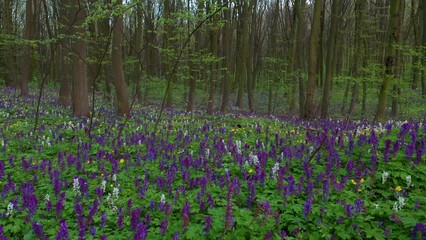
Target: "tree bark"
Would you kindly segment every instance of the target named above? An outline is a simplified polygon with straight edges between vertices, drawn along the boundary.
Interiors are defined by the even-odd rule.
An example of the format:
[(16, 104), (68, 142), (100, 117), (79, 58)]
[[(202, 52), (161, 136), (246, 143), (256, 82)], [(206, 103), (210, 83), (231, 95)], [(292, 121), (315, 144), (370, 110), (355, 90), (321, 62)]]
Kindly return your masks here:
[(67, 6), (68, 0), (60, 0), (58, 4), (59, 10), (59, 20), (60, 24), (59, 29), (59, 33), (65, 37), (61, 41), (58, 47), (58, 54), (60, 57), (60, 78), (59, 101), (60, 105), (65, 106), (70, 106), (71, 102), (71, 95), (72, 91), (71, 80), (72, 82), (71, 75), (71, 70), (70, 72), (71, 67), (69, 63), (66, 59), (68, 58), (70, 53), (69, 50), (70, 45), (69, 43), (70, 39), (66, 36), (69, 35), (68, 29), (70, 20), (68, 19), (69, 14)]
[(386, 113), (387, 99), (388, 99), (389, 91), (392, 85), (392, 81), (394, 76), (394, 69), (396, 54), (396, 50), (394, 45), (397, 43), (397, 36), (400, 29), (399, 23), (398, 19), (400, 15), (400, 4), (401, 0), (391, 0), (390, 14), (389, 21), (388, 39), (386, 51), (385, 56), (385, 74), (383, 80), (382, 85), (379, 96), (379, 100), (375, 116), (375, 121), (384, 122)]
[(359, 83), (361, 74), (361, 65), (363, 61), (364, 56), (363, 55), (364, 51), (363, 51), (362, 47), (364, 40), (364, 29), (366, 4), (366, 0), (357, 0), (355, 3), (355, 41), (354, 39), (355, 49), (354, 60), (352, 70), (352, 75), (355, 80), (353, 84), (351, 101), (349, 107), (348, 114), (350, 115), (354, 112), (356, 104), (358, 100), (359, 90)]
[(317, 63), (318, 47), (320, 32), (320, 25), (321, 11), (323, 0), (316, 0), (314, 7), (314, 12), (311, 29), (310, 43), (309, 47), (310, 51), (309, 56), (309, 62), (308, 81), (307, 85), (306, 94), (305, 109), (304, 118), (313, 118), (315, 113), (314, 105), (314, 101), (316, 89), (317, 75)]
[[(20, 84), (21, 95), (29, 95), (29, 83), (32, 77), (32, 63), (31, 59), (32, 47), (30, 43), (27, 43), (24, 47), (23, 52), (24, 50), (23, 57), (23, 63), (22, 74)], [(34, 16), (35, 0), (26, 0), (25, 23), (25, 30), (24, 37), (27, 41), (31, 41), (33, 38), (35, 26)]]
[[(212, 114), (214, 111), (214, 106), (215, 92), (218, 76), (218, 63), (215, 59), (211, 64), (210, 69), (210, 82), (209, 97), (207, 111), (208, 114)], [(211, 53), (216, 59), (218, 56), (218, 38), (219, 34), (218, 29), (219, 16), (217, 13), (212, 19), (212, 28), (210, 31), (210, 47)], [(217, 1), (213, 1), (214, 4)]]
[(73, 29), (72, 31), (74, 39), (72, 40), (71, 47), (73, 55), (72, 56), (72, 77), (73, 87), (72, 91), (73, 99), (73, 112), (74, 116), (88, 116), (90, 112), (88, 97), (87, 67), (85, 63), (86, 55), (87, 57), (85, 38), (85, 30), (83, 26), (85, 19), (86, 15), (85, 2), (82, 0), (71, 0), (72, 7), (72, 11), (70, 11), (70, 21), (74, 23)]
[(225, 23), (223, 31), (223, 35), (224, 55), (226, 65), (226, 69), (224, 71), (223, 77), (222, 96), (222, 100), (221, 111), (224, 112), (227, 110), (230, 99), (230, 86), (231, 66), (232, 62), (231, 58), (232, 46), (231, 15), (230, 2), (228, 2), (227, 7), (224, 12)]
[[(16, 70), (14, 52), (14, 46), (10, 46), (3, 48), (5, 51), (5, 57), (6, 61), (5, 65), (7, 70), (6, 81), (6, 86), (9, 87), (16, 87)], [(5, 34), (10, 35), (10, 36), (14, 35), (13, 29), (12, 12), (12, 0), (5, 0), (4, 3), (4, 30)]]
[(249, 3), (246, 1), (241, 2), (242, 6), (241, 27), (242, 25), (239, 47), (239, 54), (237, 60), (236, 81), (238, 84), (238, 91), (236, 105), (239, 109), (243, 107), (243, 102), (244, 86), (247, 82), (247, 59), (248, 55), (249, 27), (249, 20), (250, 12)]
[[(122, 57), (122, 46), (121, 46), (123, 35), (123, 21), (121, 13), (115, 17), (115, 22), (113, 30), (112, 48), (111, 57), (112, 68), (111, 69), (113, 78), (116, 91), (116, 95), (118, 111), (118, 114), (126, 116), (130, 116), (130, 111), (128, 101), (128, 96), (127, 87), (124, 76)], [(122, 5), (122, 0), (116, 0), (116, 6), (119, 7)]]
[(336, 55), (335, 48), (336, 50), (337, 41), (339, 33), (339, 26), (340, 18), (342, 7), (342, 0), (333, 0), (332, 6), (330, 32), (328, 38), (327, 48), (326, 67), (325, 80), (323, 89), (323, 93), (321, 107), (321, 118), (326, 118), (329, 114), (329, 109), (331, 93), (331, 88), (332, 82), (336, 61)]

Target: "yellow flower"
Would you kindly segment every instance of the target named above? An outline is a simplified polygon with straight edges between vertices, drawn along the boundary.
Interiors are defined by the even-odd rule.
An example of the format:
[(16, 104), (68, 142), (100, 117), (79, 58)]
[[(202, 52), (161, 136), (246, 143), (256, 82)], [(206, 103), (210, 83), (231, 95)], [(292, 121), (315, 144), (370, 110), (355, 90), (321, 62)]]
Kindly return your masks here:
[(359, 189), (358, 188), (358, 192), (361, 192), (363, 190)]
[(251, 169), (250, 168), (248, 172), (249, 174), (253, 173), (253, 170)]
[(352, 181), (351, 179), (352, 184), (356, 185), (357, 184), (353, 178)]
[(119, 163), (122, 164), (123, 164), (125, 160), (124, 159), (120, 159)]
[(363, 183), (365, 181), (362, 177), (360, 180), (360, 183)]
[(402, 191), (402, 187), (400, 186), (398, 186), (394, 189), (399, 192)]

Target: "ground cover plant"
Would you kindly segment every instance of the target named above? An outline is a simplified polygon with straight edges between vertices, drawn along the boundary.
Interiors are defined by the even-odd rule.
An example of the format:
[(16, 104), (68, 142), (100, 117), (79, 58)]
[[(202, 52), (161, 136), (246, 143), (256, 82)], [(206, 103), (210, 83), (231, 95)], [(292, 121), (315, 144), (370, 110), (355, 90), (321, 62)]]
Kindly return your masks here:
[(0, 100), (0, 188), (1, 192), (0, 213), (0, 239), (331, 239), (424, 239), (426, 235), (426, 156), (426, 121), (394, 122), (374, 125), (364, 121), (328, 120), (305, 121), (287, 117), (259, 117), (241, 114), (207, 115), (166, 110), (157, 132), (153, 132), (158, 109), (153, 107), (135, 107), (131, 118), (126, 122), (107, 107), (97, 107), (91, 126), (88, 119), (72, 118), (68, 109), (59, 108), (53, 96), (43, 98), (38, 128), (33, 132), (36, 98), (30, 97), (21, 98), (9, 90), (2, 90)]

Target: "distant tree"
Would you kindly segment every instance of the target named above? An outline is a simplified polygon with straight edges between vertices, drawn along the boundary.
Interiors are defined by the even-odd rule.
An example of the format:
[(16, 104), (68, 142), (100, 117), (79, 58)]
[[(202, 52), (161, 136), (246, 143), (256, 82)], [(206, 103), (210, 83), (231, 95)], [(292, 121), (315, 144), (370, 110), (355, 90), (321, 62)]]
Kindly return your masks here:
[(35, 26), (36, 22), (35, 9), (36, 0), (26, 0), (25, 21), (25, 29), (24, 38), (28, 41), (25, 45), (23, 49), (23, 57), (22, 74), (20, 84), (21, 95), (29, 95), (29, 83), (32, 77), (32, 62), (31, 58), (32, 54), (32, 43), (30, 42), (34, 36)]
[(313, 118), (315, 113), (314, 104), (315, 94), (316, 90), (317, 76), (317, 62), (318, 46), (320, 34), (320, 27), (321, 9), (323, 4), (323, 0), (315, 0), (314, 11), (311, 27), (311, 30), (309, 46), (309, 62), (308, 81), (306, 90), (306, 94), (305, 107), (303, 117), (306, 118)]
[(350, 116), (354, 112), (356, 104), (358, 100), (359, 90), (359, 82), (361, 75), (361, 69), (364, 56), (363, 43), (365, 40), (364, 33), (366, 12), (367, 2), (364, 0), (357, 0), (355, 3), (355, 30), (354, 41), (355, 49), (354, 60), (352, 68), (352, 75), (355, 79), (352, 89), (352, 95), (348, 113)]
[[(216, 59), (213, 59), (213, 60), (210, 65), (210, 85), (208, 97), (207, 113), (212, 114), (214, 110), (214, 108), (215, 102), (214, 104), (216, 90), (216, 86), (218, 79), (219, 74), (218, 63)], [(211, 21), (210, 38), (210, 51), (213, 57), (215, 58), (219, 57), (219, 51), (218, 46), (219, 42), (219, 32), (218, 25), (220, 18), (220, 16), (221, 15), (217, 14), (212, 17)], [(211, 0), (211, 5), (214, 6), (219, 2), (215, 0)], [(213, 12), (216, 9), (212, 9)]]
[[(123, 28), (123, 24), (122, 13), (118, 13), (115, 17), (115, 21), (113, 31), (112, 47), (111, 60), (112, 66), (111, 70), (114, 83), (116, 91), (116, 96), (118, 111), (119, 114), (129, 116), (130, 112), (128, 100), (128, 96), (127, 87), (124, 77), (123, 65), (122, 58), (122, 48)], [(119, 9), (122, 5), (122, 0), (117, 0), (114, 7)]]
[(249, 28), (250, 10), (250, 6), (247, 0), (240, 1), (242, 11), (240, 21), (241, 30), (239, 31), (240, 37), (238, 44), (238, 55), (236, 65), (237, 69), (236, 70), (236, 81), (238, 85), (238, 88), (236, 105), (239, 109), (243, 107), (243, 96), (245, 87), (244, 87), (247, 82), (247, 65), (249, 37)]
[(229, 0), (227, 6), (224, 11), (224, 17), (225, 23), (222, 33), (223, 39), (222, 43), (223, 49), (223, 55), (225, 59), (225, 69), (223, 74), (222, 91), (222, 98), (221, 111), (224, 112), (227, 110), (230, 98), (230, 90), (231, 70), (232, 60), (231, 56), (232, 52), (232, 43), (233, 35), (231, 23), (231, 5)]
[(385, 69), (385, 73), (383, 79), (382, 85), (380, 91), (379, 100), (375, 116), (375, 121), (383, 122), (385, 120), (387, 101), (389, 94), (390, 89), (392, 85), (392, 80), (394, 76), (394, 70), (396, 54), (396, 50), (395, 45), (398, 40), (398, 34), (401, 30), (399, 18), (401, 13), (400, 10), (401, 4), (401, 0), (391, 0), (388, 33), (388, 39), (386, 51), (385, 56), (385, 63), (384, 61)]
[(321, 108), (321, 118), (325, 118), (328, 117), (329, 111), (331, 92), (332, 81), (337, 62), (336, 57), (337, 59), (337, 42), (340, 34), (339, 29), (339, 24), (342, 20), (341, 15), (343, 0), (333, 0), (332, 3), (331, 15), (330, 24), (330, 30), (328, 38), (327, 47), (326, 65), (325, 80), (323, 90)]
[[(11, 43), (9, 46), (3, 48), (5, 53), (5, 64), (7, 73), (6, 76), (6, 86), (9, 87), (16, 87), (17, 83), (16, 82), (16, 72), (15, 68), (16, 68), (14, 53), (14, 47)], [(13, 2), (12, 0), (4, 0), (4, 21), (2, 25), (4, 30), (5, 35), (7, 35), (9, 39), (10, 38), (15, 35), (14, 34), (13, 27), (12, 12), (12, 8)]]
[(73, 23), (71, 32), (73, 36), (71, 41), (72, 61), (72, 86), (73, 114), (76, 116), (88, 116), (90, 112), (89, 104), (88, 99), (88, 85), (87, 72), (86, 55), (87, 57), (85, 38), (85, 31), (84, 24), (86, 16), (86, 5), (84, 0), (71, 0), (70, 2), (71, 6), (69, 19)]
[(70, 8), (66, 5), (70, 2), (67, 0), (58, 0), (59, 20), (59, 33), (64, 37), (60, 41), (58, 48), (58, 53), (60, 57), (59, 68), (60, 74), (59, 103), (64, 106), (68, 106), (71, 105), (72, 82), (71, 75), (71, 67), (68, 59), (70, 55), (70, 51), (69, 50), (70, 46), (69, 42), (70, 40), (69, 36), (70, 32), (70, 28), (69, 9)]

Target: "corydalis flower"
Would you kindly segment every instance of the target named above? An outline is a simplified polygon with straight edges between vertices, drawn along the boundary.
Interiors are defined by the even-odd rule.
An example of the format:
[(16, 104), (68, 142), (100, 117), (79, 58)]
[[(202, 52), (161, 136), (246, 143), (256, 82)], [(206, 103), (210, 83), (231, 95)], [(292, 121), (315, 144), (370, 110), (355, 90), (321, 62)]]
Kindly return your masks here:
[(80, 195), (80, 185), (79, 180), (78, 178), (74, 178), (73, 183), (73, 191), (78, 195)]
[(7, 211), (6, 216), (8, 216), (8, 217), (12, 215), (13, 213), (14, 204), (10, 202), (9, 203), (7, 207)]
[(385, 171), (385, 172), (382, 173), (382, 184), (384, 184), (389, 176), (389, 173)]
[(310, 195), (304, 205), (304, 207), (303, 214), (305, 218), (307, 218), (309, 214), (312, 210), (312, 204), (313, 200), (311, 196)]
[(33, 222), (32, 225), (33, 230), (35, 234), (38, 238), (42, 240), (46, 240), (48, 239), (44, 232), (41, 224), (37, 222)]
[(412, 183), (412, 180), (411, 175), (407, 175), (409, 176), (406, 176), (407, 187), (414, 186), (410, 183)]
[(70, 239), (68, 231), (68, 227), (66, 221), (64, 220), (60, 222), (59, 226), (59, 230), (55, 239), (56, 240), (68, 240)]

